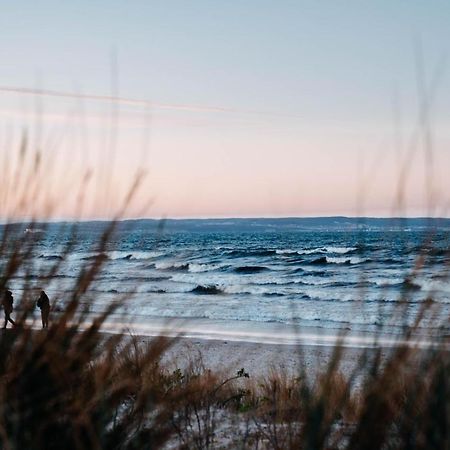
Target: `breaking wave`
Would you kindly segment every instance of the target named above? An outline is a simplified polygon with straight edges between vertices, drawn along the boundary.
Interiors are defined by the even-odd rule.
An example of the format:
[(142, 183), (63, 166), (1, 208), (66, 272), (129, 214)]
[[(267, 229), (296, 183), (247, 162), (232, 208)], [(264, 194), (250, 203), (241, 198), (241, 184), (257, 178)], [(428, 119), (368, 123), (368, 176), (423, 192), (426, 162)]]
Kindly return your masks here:
[(205, 285), (197, 285), (195, 288), (190, 291), (192, 293), (204, 295), (217, 295), (224, 294), (224, 291), (214, 285), (209, 285), (203, 286)]
[(267, 267), (263, 266), (242, 266), (234, 268), (234, 272), (242, 274), (250, 274), (257, 273), (269, 270)]

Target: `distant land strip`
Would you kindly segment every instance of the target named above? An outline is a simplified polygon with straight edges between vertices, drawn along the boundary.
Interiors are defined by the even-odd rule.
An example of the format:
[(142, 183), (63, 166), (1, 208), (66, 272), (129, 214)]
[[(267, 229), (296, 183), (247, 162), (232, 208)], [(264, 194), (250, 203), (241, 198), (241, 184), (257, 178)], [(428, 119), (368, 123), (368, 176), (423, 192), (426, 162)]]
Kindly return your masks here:
[[(293, 231), (311, 230), (316, 231), (390, 231), (403, 231), (414, 230), (418, 231), (438, 229), (450, 231), (450, 218), (424, 217), (395, 218), (357, 217), (334, 216), (330, 217), (297, 217), (275, 218), (221, 218), (163, 219), (153, 219), (149, 218), (133, 219), (125, 219), (118, 221), (117, 228), (142, 228), (146, 230), (189, 231), (244, 231), (248, 232)], [(33, 228), (64, 225), (76, 223), (83, 227), (95, 229), (111, 222), (103, 219), (95, 220), (89, 219), (87, 220), (55, 220), (48, 222), (32, 222)], [(21, 221), (8, 222), (10, 226), (14, 225), (18, 227), (29, 227), (31, 222)], [(7, 222), (0, 223), (0, 231)]]

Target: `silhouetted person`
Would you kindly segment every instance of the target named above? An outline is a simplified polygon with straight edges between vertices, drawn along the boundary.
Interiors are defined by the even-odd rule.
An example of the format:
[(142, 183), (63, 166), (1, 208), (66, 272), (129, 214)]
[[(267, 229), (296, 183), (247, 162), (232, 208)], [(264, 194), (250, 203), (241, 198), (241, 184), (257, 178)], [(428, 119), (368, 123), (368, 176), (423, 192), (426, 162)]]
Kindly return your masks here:
[(13, 296), (11, 291), (7, 290), (4, 293), (2, 301), (2, 305), (4, 309), (5, 319), (3, 329), (6, 329), (8, 321), (12, 323), (14, 327), (16, 325), (14, 321), (12, 320), (10, 316), (13, 310)]
[(41, 291), (40, 296), (37, 302), (37, 306), (41, 309), (42, 327), (45, 328), (43, 329), (48, 328), (48, 323), (50, 308), (50, 302), (48, 297), (45, 291)]

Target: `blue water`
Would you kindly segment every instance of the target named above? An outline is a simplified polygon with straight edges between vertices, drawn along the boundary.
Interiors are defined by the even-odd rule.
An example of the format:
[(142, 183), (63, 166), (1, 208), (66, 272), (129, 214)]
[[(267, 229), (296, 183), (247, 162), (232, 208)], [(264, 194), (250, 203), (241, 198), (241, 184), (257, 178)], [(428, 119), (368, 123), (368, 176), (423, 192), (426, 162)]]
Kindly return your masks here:
[[(410, 321), (418, 311), (426, 298), (431, 297), (447, 317), (450, 309), (449, 250), (450, 239), (448, 230), (405, 229), (377, 228), (324, 229), (316, 226), (309, 229), (274, 225), (249, 224), (245, 227), (222, 224), (215, 229), (206, 221), (192, 222), (189, 226), (157, 231), (144, 221), (120, 228), (107, 243), (105, 266), (92, 287), (83, 298), (83, 303), (94, 313), (101, 310), (113, 300), (127, 294), (122, 306), (117, 313), (144, 321), (164, 317), (200, 319), (229, 323), (239, 321), (285, 323), (329, 329), (373, 330), (383, 325), (394, 330), (402, 325), (407, 315)], [(64, 256), (64, 248), (70, 240), (69, 234), (54, 224), (45, 231), (37, 231), (32, 268), (28, 267), (27, 279), (32, 287), (44, 287), (58, 308), (63, 308), (83, 266), (91, 264), (104, 224), (91, 224), (80, 227), (73, 248)], [(20, 272), (8, 283), (18, 297), (24, 288), (25, 270)], [(41, 275), (55, 264), (60, 264), (52, 280), (44, 280)], [(443, 322), (435, 318), (425, 323), (427, 327), (440, 326)], [(406, 300), (406, 306), (402, 309), (402, 300)], [(2, 267), (6, 260), (3, 254)]]

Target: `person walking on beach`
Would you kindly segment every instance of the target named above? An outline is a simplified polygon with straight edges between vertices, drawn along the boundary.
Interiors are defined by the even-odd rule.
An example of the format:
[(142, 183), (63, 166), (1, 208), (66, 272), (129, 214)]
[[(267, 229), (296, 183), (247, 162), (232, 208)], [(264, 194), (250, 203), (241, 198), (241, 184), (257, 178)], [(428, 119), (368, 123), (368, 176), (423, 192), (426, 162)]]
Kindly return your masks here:
[(40, 296), (37, 302), (37, 306), (41, 309), (41, 313), (42, 325), (43, 329), (49, 328), (48, 327), (48, 323), (50, 308), (50, 302), (48, 297), (45, 291), (41, 291)]
[(3, 329), (6, 329), (8, 321), (12, 323), (13, 326), (16, 326), (16, 323), (12, 320), (10, 316), (13, 310), (13, 296), (11, 291), (7, 290), (4, 293), (2, 301), (2, 305), (4, 310), (5, 318)]

